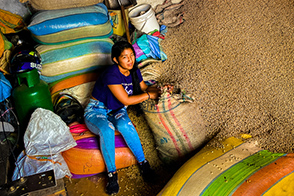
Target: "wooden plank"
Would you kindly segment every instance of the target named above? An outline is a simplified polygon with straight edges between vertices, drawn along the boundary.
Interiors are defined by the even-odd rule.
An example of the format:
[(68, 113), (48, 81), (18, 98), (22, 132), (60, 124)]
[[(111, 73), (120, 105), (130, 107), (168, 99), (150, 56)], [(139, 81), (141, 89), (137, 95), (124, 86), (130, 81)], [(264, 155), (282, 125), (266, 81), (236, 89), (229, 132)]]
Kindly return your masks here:
[(32, 192), (33, 193), (29, 193), (28, 196), (67, 196), (67, 191), (65, 189), (64, 183), (63, 179), (59, 179), (57, 180), (56, 181), (56, 186), (41, 190)]

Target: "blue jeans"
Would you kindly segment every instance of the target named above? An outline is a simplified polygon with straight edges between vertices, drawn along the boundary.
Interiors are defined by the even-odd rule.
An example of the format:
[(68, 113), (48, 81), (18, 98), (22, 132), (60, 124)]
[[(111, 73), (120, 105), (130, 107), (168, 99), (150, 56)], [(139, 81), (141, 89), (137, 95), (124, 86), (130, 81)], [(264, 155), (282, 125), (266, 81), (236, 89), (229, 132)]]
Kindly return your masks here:
[(115, 158), (115, 130), (117, 130), (123, 137), (126, 143), (136, 158), (139, 163), (145, 160), (143, 149), (141, 144), (140, 139), (134, 126), (129, 118), (125, 107), (116, 112), (112, 115), (109, 115), (110, 109), (107, 109), (103, 103), (91, 98), (89, 103), (85, 109), (84, 118), (85, 116), (85, 123), (90, 131), (94, 134), (100, 136), (100, 147), (106, 166), (108, 172), (112, 172), (116, 171)]

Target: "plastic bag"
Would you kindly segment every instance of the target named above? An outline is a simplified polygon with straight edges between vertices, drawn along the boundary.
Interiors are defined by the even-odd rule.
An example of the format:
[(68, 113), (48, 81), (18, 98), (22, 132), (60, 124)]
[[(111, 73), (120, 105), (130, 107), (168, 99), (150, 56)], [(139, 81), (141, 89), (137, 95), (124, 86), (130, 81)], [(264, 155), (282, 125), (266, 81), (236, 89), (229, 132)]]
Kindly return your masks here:
[(17, 160), (16, 165), (12, 178), (13, 181), (19, 179), (19, 178), (28, 176), (40, 173), (54, 169), (55, 179), (60, 179), (66, 176), (71, 177), (72, 175), (63, 157), (60, 153), (50, 156), (31, 156), (27, 155), (24, 151), (22, 151)]
[(37, 108), (32, 114), (26, 131), (24, 137), (24, 143), (26, 151), (26, 154), (33, 156), (40, 155), (48, 155), (57, 154), (69, 149), (77, 145), (70, 132), (69, 128), (61, 118), (53, 112), (49, 110), (41, 108)]
[(68, 166), (60, 153), (71, 148), (77, 145), (76, 141), (73, 138), (69, 130), (69, 128), (61, 118), (57, 115), (51, 111), (46, 109), (41, 108), (37, 108), (32, 114), (26, 131), (24, 136), (24, 140), (25, 150), (19, 156), (17, 160), (16, 165), (12, 179), (14, 180), (27, 176), (40, 173), (54, 169), (55, 177), (57, 180), (66, 176), (72, 177)]

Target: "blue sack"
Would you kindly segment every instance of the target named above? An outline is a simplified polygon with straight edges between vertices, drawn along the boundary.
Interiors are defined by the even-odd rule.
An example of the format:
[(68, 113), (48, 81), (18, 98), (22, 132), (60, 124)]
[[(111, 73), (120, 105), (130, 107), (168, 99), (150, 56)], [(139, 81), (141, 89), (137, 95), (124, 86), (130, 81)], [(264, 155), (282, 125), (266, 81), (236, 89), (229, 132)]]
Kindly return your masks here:
[(1, 88), (0, 93), (0, 102), (4, 101), (6, 98), (10, 97), (11, 93), (12, 87), (9, 81), (7, 80), (2, 72), (0, 72), (0, 90)]

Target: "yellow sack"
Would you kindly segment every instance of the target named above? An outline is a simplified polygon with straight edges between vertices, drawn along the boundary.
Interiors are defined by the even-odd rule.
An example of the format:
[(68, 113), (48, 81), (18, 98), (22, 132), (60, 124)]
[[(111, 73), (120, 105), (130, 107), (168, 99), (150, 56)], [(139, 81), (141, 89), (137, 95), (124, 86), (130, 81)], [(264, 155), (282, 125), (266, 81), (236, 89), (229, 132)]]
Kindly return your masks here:
[(11, 51), (9, 50), (5, 50), (1, 58), (0, 59), (0, 71), (1, 71), (5, 74), (3, 75), (7, 74), (10, 74), (9, 67), (9, 58), (11, 54)]
[(5, 48), (4, 39), (6, 37), (3, 36), (1, 32), (0, 33), (0, 56), (1, 58), (4, 52), (4, 46)]
[(1, 71), (5, 74), (9, 74), (9, 59), (11, 52), (11, 50), (10, 50), (13, 46), (11, 42), (8, 41), (4, 35), (0, 32), (0, 71)]
[(11, 12), (0, 9), (0, 29), (3, 34), (15, 33), (20, 31), (21, 30), (25, 27), (25, 24), (21, 16), (11, 13)]
[(231, 196), (257, 196), (294, 195), (294, 190), (293, 186), (294, 178), (294, 153), (272, 153), (257, 146), (255, 142), (245, 142), (240, 139), (231, 137), (221, 141), (221, 145), (218, 147), (208, 144), (190, 159), (178, 170), (159, 194), (157, 196), (185, 196), (190, 195)]
[(21, 16), (11, 13), (11, 12), (0, 9), (0, 71), (4, 72), (4, 74), (9, 74), (9, 59), (11, 52), (10, 50), (13, 46), (11, 42), (10, 42), (5, 38), (4, 34), (16, 33), (22, 30), (25, 26), (25, 24)]

